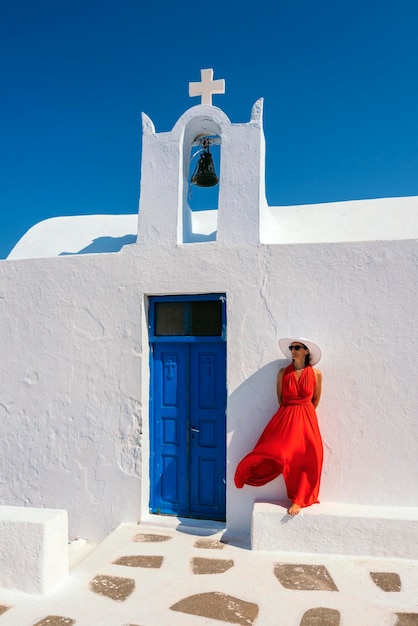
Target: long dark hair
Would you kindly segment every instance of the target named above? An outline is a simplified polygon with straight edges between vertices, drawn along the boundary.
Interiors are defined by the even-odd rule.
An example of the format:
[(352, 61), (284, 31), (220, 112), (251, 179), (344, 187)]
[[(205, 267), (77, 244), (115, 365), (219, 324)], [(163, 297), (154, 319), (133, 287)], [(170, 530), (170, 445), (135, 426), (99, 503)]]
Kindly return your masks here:
[(304, 348), (308, 350), (308, 354), (305, 357), (305, 366), (306, 368), (309, 364), (310, 366), (311, 356), (309, 350), (309, 348), (303, 344), (302, 344)]

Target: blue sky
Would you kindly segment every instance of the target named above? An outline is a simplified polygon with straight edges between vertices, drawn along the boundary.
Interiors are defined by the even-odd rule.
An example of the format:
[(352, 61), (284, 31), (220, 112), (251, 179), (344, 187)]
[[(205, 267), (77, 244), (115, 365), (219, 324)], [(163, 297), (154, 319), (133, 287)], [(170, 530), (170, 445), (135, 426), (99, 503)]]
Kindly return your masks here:
[(214, 78), (225, 78), (227, 94), (214, 96), (213, 104), (222, 108), (232, 122), (248, 122), (253, 103), (264, 96), (264, 129), (266, 137), (266, 191), (270, 205), (312, 203), (377, 197), (418, 195), (418, 3), (414, 0), (347, 0), (260, 0), (255, 3), (213, 0), (207, 3), (130, 0), (38, 0), (3, 0), (0, 12), (1, 123), (0, 176), (0, 258), (5, 258), (18, 239), (34, 224), (52, 216), (100, 213), (136, 213), (138, 205), (141, 149), (141, 110), (150, 116), (159, 132), (170, 130), (183, 112), (201, 101), (188, 96), (188, 82), (199, 80), (201, 68), (214, 68)]

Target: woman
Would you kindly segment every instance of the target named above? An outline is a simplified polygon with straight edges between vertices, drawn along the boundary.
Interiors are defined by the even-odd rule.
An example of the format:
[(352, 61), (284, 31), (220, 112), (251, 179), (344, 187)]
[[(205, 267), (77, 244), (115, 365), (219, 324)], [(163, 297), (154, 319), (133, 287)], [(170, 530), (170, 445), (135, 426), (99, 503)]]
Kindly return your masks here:
[(282, 473), (285, 481), (288, 497), (292, 503), (288, 509), (289, 515), (297, 515), (302, 507), (310, 506), (318, 501), (323, 455), (323, 447), (315, 410), (320, 400), (322, 383), (322, 373), (313, 366), (321, 359), (321, 350), (316, 344), (304, 338), (294, 339), (283, 338), (279, 342), (280, 350), (291, 359), (292, 363), (279, 371), (277, 379), (277, 395), (280, 407), (265, 428), (253, 451), (243, 458), (236, 469), (235, 484), (240, 489), (244, 484), (259, 486), (272, 480)]

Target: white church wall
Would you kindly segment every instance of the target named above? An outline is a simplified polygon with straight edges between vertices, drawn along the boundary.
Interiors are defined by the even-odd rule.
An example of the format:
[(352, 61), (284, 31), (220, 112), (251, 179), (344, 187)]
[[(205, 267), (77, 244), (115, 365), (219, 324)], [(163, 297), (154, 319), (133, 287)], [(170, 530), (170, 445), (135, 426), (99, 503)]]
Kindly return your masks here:
[[(151, 120), (144, 115), (140, 205), (137, 242), (114, 254), (83, 254), (0, 262), (1, 365), (0, 430), (3, 472), (0, 490), (0, 504), (68, 509), (70, 535), (98, 541), (123, 521), (137, 521), (149, 512), (149, 364), (147, 298), (153, 295), (226, 293), (227, 305), (227, 525), (230, 532), (248, 531), (254, 500), (285, 498), (282, 478), (260, 488), (235, 489), (233, 478), (237, 462), (250, 450), (277, 407), (275, 383), (278, 368), (285, 364), (276, 343), (281, 336), (306, 336), (319, 343), (323, 351), (324, 390), (318, 413), (326, 453), (320, 498), (323, 502), (418, 507), (416, 485), (418, 454), (416, 431), (417, 386), (414, 362), (417, 351), (416, 314), (418, 303), (416, 280), (418, 244), (415, 215), (416, 200), (368, 201), (311, 207), (267, 207), (264, 195), (264, 140), (261, 117), (262, 101), (257, 101), (248, 124), (232, 124), (221, 110), (209, 105), (195, 106), (183, 115), (170, 133), (156, 133)], [(191, 243), (191, 232), (183, 228), (185, 151), (195, 132), (214, 129), (222, 135), (217, 241)], [(209, 235), (213, 213), (198, 216)], [(94, 241), (97, 223), (87, 230), (90, 241)]]
[(129, 215), (93, 215), (57, 217), (44, 220), (31, 227), (17, 243), (8, 255), (8, 260), (42, 258), (80, 254), (118, 252), (124, 246), (135, 242), (138, 219), (138, 214)]
[[(69, 512), (71, 535), (97, 539), (122, 521), (136, 519), (139, 510), (141, 461), (140, 436), (142, 413), (140, 390), (141, 361), (139, 357), (141, 295), (119, 275), (118, 264), (119, 255), (90, 256), (0, 263), (1, 302), (2, 388), (0, 398), (2, 454), (2, 480), (0, 484), (0, 502), (4, 504), (66, 508)], [(117, 280), (108, 279), (115, 272)], [(129, 288), (129, 298), (123, 297)]]
[[(247, 291), (247, 304), (243, 301), (237, 306), (242, 312), (239, 329), (230, 328), (234, 320), (229, 319), (229, 337), (240, 337), (246, 344), (242, 361), (251, 372), (240, 373), (241, 382), (230, 381), (228, 415), (234, 414), (236, 420), (230, 432), (229, 466), (232, 478), (237, 462), (252, 448), (262, 429), (278, 406), (275, 396), (275, 378), (279, 364), (284, 366), (285, 360), (275, 361), (278, 336), (307, 336), (318, 342), (324, 351), (320, 366), (324, 375), (324, 390), (318, 413), (325, 449), (324, 469), (320, 501), (399, 506), (417, 506), (417, 493), (413, 485), (417, 469), (417, 444), (412, 433), (416, 432), (416, 406), (418, 398), (414, 370), (405, 366), (405, 352), (414, 354), (418, 347), (414, 323), (418, 297), (404, 286), (413, 283), (416, 270), (417, 242), (398, 244), (377, 243), (352, 246), (285, 246), (277, 250), (270, 248), (265, 251), (269, 260), (259, 278), (260, 290)], [(245, 486), (242, 491), (229, 490), (229, 513), (231, 526), (247, 526), (254, 499), (287, 499), (281, 478), (260, 489)], [(237, 362), (236, 369), (230, 371), (231, 377), (240, 370)]]
[(415, 288), (417, 241), (409, 241), (269, 246), (204, 244), (158, 247), (129, 246), (117, 255), (94, 255), (30, 261), (10, 261), (0, 264), (2, 381), (0, 398), (3, 477), (0, 487), (2, 504), (67, 508), (71, 535), (98, 540), (122, 521), (136, 521), (148, 511), (148, 350), (145, 295), (223, 292), (227, 294), (228, 475), (227, 490), (227, 524), (230, 531), (248, 530), (253, 501), (262, 497), (278, 499), (286, 496), (281, 478), (260, 489), (248, 487), (238, 491), (232, 484), (236, 463), (250, 450), (277, 406), (274, 378), (284, 362), (276, 344), (280, 336), (304, 335), (318, 342), (323, 350), (324, 391), (318, 414), (325, 445), (325, 461), (320, 499), (325, 502), (418, 506), (415, 484), (417, 470), (416, 417), (417, 395), (415, 369), (407, 366), (417, 349), (415, 324), (418, 298)]
[(261, 220), (261, 241), (266, 244), (301, 243), (324, 243), (411, 239), (418, 238), (418, 197), (402, 197), (400, 198), (384, 198), (327, 203), (312, 205), (270, 207), (268, 219)]
[[(365, 241), (386, 241), (418, 239), (418, 197), (400, 197), (327, 203), (314, 205), (288, 206), (268, 206), (265, 200), (260, 199), (260, 242), (267, 245), (321, 243), (343, 243)], [(51, 218), (34, 225), (16, 244), (6, 259), (11, 260), (118, 252), (125, 246), (137, 242), (138, 214), (122, 215), (93, 215)], [(186, 237), (189, 243), (213, 241), (217, 238), (218, 210), (191, 211), (191, 230)], [(246, 218), (245, 208), (238, 202), (243, 219), (249, 229), (250, 223)], [(161, 214), (168, 218), (167, 206), (162, 202)], [(233, 198), (227, 197), (225, 202), (237, 204), (235, 193)]]

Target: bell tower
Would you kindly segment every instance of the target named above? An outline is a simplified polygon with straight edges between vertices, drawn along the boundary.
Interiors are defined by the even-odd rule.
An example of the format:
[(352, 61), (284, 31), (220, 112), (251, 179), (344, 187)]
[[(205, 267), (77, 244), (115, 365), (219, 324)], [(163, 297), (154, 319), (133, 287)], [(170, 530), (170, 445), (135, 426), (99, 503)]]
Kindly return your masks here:
[[(142, 117), (143, 131), (141, 177), (138, 229), (138, 243), (143, 246), (157, 245), (172, 246), (184, 244), (218, 242), (224, 244), (259, 243), (261, 223), (267, 224), (269, 212), (265, 196), (265, 143), (262, 122), (262, 99), (258, 100), (252, 108), (250, 122), (233, 124), (221, 109), (212, 104), (212, 95), (225, 93), (225, 80), (213, 80), (213, 69), (201, 70), (201, 81), (189, 83), (189, 96), (201, 96), (201, 103), (187, 110), (169, 132), (157, 133), (151, 119), (144, 113)], [(194, 212), (189, 203), (190, 188), (195, 184), (206, 186), (219, 185), (217, 207)], [(193, 148), (201, 152), (201, 157), (195, 180), (190, 180), (190, 158)], [(219, 172), (215, 172), (210, 152), (213, 145), (220, 146)], [(164, 181), (159, 177), (164, 171)]]

